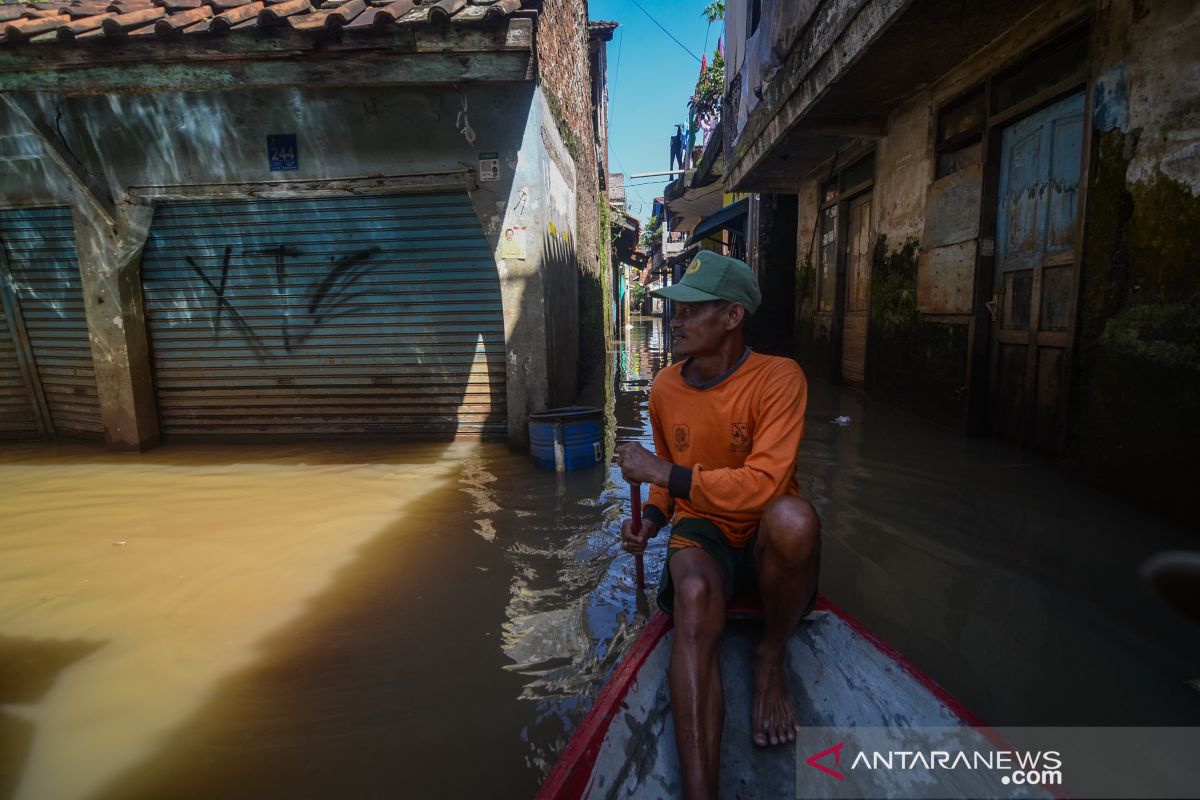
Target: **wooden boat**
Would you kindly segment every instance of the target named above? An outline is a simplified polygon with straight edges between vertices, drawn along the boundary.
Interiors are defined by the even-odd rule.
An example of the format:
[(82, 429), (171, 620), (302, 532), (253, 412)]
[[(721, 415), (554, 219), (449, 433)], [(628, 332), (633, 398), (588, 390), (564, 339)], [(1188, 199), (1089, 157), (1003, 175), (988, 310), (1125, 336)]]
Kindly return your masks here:
[[(667, 674), (673, 623), (671, 616), (657, 612), (639, 635), (560, 756), (537, 796), (538, 800), (578, 800), (582, 798), (669, 798), (681, 796), (678, 762), (667, 691)], [(983, 726), (980, 721), (937, 684), (843, 610), (821, 597), (815, 609), (800, 625), (789, 644), (790, 684), (801, 727), (938, 727)], [(761, 625), (753, 620), (756, 608), (736, 601), (720, 648), (726, 696), (726, 721), (723, 735), (720, 797), (776, 798), (797, 796), (797, 747), (755, 748), (751, 740), (752, 659)]]

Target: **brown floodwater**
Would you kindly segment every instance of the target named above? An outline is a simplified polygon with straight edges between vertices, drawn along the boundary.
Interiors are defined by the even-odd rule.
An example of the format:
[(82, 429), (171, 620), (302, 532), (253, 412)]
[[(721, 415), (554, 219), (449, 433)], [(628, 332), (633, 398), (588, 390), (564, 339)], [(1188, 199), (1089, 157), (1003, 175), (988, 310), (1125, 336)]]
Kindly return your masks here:
[[(617, 528), (628, 507), (627, 487), (611, 467), (556, 476), (499, 444), (172, 445), (141, 455), (110, 454), (91, 444), (0, 445), (0, 796), (26, 800), (122, 800), (129, 798), (530, 797), (642, 622), (634, 600), (632, 560), (618, 548)], [(1160, 607), (1137, 581), (1136, 566), (1153, 551), (1196, 544), (1196, 534), (1063, 478), (1053, 466), (997, 444), (963, 438), (814, 381), (800, 468), (801, 486), (819, 508), (826, 529), (821, 590), (890, 641), (993, 724), (1200, 724), (1200, 695), (1183, 681), (1200, 676), (1200, 630)], [(619, 440), (648, 440), (645, 411), (650, 379), (666, 361), (660, 324), (642, 319), (614, 349), (607, 391), (594, 392), (608, 416), (607, 451)], [(661, 569), (665, 536), (648, 550), (647, 573), (652, 581)]]

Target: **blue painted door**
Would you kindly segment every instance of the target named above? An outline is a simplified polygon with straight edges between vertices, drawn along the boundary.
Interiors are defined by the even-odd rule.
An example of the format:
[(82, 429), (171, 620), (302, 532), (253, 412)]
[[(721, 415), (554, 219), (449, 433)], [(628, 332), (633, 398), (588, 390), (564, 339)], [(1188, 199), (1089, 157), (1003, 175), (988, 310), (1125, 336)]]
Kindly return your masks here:
[[(41, 415), (44, 435), (99, 439), (104, 436), (85, 310), (71, 208), (67, 207), (0, 210), (0, 239), (3, 245), (11, 302), (17, 304), (5, 316), (5, 327), (16, 354), (24, 361), (24, 375), (34, 413)], [(0, 364), (0, 369), (11, 377), (12, 371)]]
[(1027, 117), (1004, 130), (1002, 136), (994, 286), (997, 294), (993, 323), (991, 393), (994, 431), (1000, 438), (1053, 453), (1060, 447), (1064, 433), (1067, 375), (1074, 330), (1074, 300), (1077, 271), (1075, 243), (1077, 235), (1082, 154), (1084, 98), (1082, 92)]
[(397, 435), (440, 440), (458, 435), (500, 437), (506, 433), (504, 328), (496, 262), (465, 192), (365, 197), (172, 203), (157, 209), (143, 257), (143, 284), (162, 428), (166, 436), (266, 437), (308, 435)]

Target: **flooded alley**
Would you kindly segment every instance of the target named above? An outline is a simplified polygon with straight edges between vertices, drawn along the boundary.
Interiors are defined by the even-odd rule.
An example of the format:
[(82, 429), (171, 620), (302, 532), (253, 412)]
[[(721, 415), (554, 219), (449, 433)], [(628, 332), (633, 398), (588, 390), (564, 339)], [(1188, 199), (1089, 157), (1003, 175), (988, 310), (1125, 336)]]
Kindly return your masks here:
[[(632, 562), (616, 541), (629, 490), (611, 467), (555, 476), (499, 444), (171, 446), (140, 455), (111, 454), (89, 445), (5, 445), (0, 452), (0, 798), (114, 800), (169, 797), (530, 797), (644, 619), (635, 612)], [(998, 444), (968, 440), (814, 382), (799, 470), (801, 486), (822, 513), (826, 539), (821, 590), (880, 634), (992, 724), (1197, 724), (1200, 696), (1184, 682), (1200, 675), (1200, 645), (1195, 629), (1161, 609), (1136, 580), (1136, 566), (1152, 552), (1181, 545), (1188, 533), (1057, 475), (1053, 467)], [(643, 318), (613, 352), (607, 443), (649, 438), (645, 410), (651, 377), (665, 362), (660, 321)], [(661, 570), (665, 536), (648, 550), (649, 579)]]

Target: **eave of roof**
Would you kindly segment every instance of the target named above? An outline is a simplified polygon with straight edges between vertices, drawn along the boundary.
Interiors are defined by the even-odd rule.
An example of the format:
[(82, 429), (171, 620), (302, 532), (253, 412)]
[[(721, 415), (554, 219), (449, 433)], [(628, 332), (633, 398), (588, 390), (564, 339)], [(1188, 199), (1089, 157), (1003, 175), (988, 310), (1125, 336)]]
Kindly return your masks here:
[(110, 0), (55, 0), (33, 3), (24, 2), (0, 4), (0, 46), (29, 43), (58, 45), (81, 44), (97, 38), (154, 37), (170, 40), (178, 36), (239, 32), (276, 27), (302, 31), (349, 29), (365, 32), (395, 25), (487, 24), (500, 22), (521, 8), (521, 0), (438, 0), (422, 3), (411, 0), (347, 0), (312, 4), (309, 0)]
[(309, 0), (121, 0), (106, 4), (95, 0), (61, 0), (49, 3), (0, 5), (0, 90), (36, 90), (69, 93), (212, 90), (258, 86), (349, 85), (528, 80), (533, 77), (533, 11), (520, 10), (521, 0), (445, 0), (414, 6), (411, 1), (351, 0), (314, 9)]

